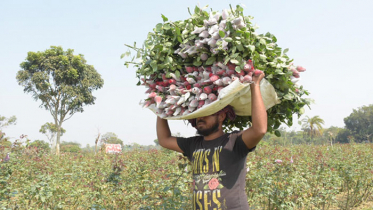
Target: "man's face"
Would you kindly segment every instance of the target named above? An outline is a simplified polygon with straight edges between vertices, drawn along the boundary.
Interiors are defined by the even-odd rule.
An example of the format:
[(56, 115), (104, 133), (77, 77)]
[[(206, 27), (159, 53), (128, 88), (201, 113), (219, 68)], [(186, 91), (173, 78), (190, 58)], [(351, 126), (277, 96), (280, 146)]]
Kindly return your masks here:
[(218, 121), (219, 116), (217, 115), (209, 115), (211, 116), (201, 117), (196, 119), (196, 125), (197, 133), (203, 136), (207, 136), (216, 132), (219, 131), (219, 119)]

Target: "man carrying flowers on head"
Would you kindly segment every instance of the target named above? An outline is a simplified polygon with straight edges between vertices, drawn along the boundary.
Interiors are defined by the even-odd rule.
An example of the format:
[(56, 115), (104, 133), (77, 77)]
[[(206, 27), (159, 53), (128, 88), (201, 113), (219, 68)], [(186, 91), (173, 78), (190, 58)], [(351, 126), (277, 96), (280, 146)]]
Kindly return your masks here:
[(232, 107), (228, 106), (216, 113), (209, 116), (200, 117), (188, 121), (196, 128), (198, 135), (190, 138), (173, 137), (169, 128), (167, 120), (157, 117), (156, 129), (159, 143), (162, 147), (182, 153), (187, 156), (192, 165), (192, 170), (194, 187), (193, 192), (193, 209), (214, 209), (245, 210), (249, 208), (245, 191), (246, 161), (247, 154), (255, 149), (256, 146), (267, 131), (267, 113), (262, 98), (259, 85), (261, 80), (264, 78), (264, 73), (253, 76), (253, 82), (250, 86), (251, 96), (252, 126), (245, 130), (238, 132), (224, 133), (223, 128), (223, 122), (228, 119), (232, 121), (236, 118)]

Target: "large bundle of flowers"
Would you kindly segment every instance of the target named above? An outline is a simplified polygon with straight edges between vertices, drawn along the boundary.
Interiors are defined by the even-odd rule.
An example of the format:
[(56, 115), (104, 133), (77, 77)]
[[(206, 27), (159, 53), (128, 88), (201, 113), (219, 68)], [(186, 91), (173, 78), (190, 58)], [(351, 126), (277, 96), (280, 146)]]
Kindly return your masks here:
[[(304, 105), (309, 105), (309, 101), (301, 96), (309, 94), (298, 83), (301, 72), (305, 71), (304, 67), (294, 65), (291, 60), (286, 54), (288, 49), (283, 50), (277, 45), (275, 36), (269, 33), (264, 34), (257, 34), (251, 22), (253, 18), (249, 16), (244, 16), (242, 7), (238, 5), (235, 9), (225, 9), (221, 13), (215, 11), (207, 12), (205, 8), (196, 7), (193, 14), (188, 19), (174, 22), (170, 21), (162, 14), (163, 23), (159, 23), (148, 35), (142, 47), (126, 45), (137, 53), (131, 60), (125, 62), (125, 66), (132, 64), (137, 68), (136, 75), (139, 80), (138, 85), (144, 85), (148, 95), (141, 105), (152, 109), (160, 117), (170, 119), (190, 119), (192, 113), (216, 103), (223, 91), (239, 83), (248, 88), (254, 74), (265, 73), (265, 84), (269, 83), (275, 94), (275, 103), (267, 107), (268, 119), (268, 131), (278, 133), (277, 128), (283, 123), (292, 126), (293, 114), (302, 115)], [(227, 121), (224, 126), (228, 131), (235, 127), (242, 129), (250, 124), (251, 120), (249, 114), (243, 114), (234, 121)], [(130, 50), (121, 56), (131, 55)], [(228, 104), (220, 104), (224, 106)]]

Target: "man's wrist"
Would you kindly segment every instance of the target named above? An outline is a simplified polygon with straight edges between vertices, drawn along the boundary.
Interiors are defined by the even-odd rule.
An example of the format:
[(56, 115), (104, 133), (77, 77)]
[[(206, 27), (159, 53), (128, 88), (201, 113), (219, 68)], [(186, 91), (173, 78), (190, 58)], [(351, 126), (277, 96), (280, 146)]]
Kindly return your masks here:
[(253, 82), (250, 84), (250, 88), (256, 88), (260, 87), (260, 84), (255, 82)]

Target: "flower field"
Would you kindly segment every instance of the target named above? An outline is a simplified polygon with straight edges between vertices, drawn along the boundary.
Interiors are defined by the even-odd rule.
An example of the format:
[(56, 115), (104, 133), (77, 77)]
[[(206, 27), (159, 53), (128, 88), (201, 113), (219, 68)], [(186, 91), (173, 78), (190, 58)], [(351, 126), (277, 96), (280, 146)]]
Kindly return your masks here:
[[(26, 150), (11, 153), (9, 162), (0, 162), (0, 209), (153, 209), (191, 209), (191, 169), (187, 161), (175, 152), (170, 152), (162, 149), (145, 151), (135, 150), (118, 155), (95, 154), (63, 154), (59, 157), (41, 153), (36, 150)], [(255, 152), (249, 154), (247, 162), (248, 169), (246, 187), (249, 202), (252, 209), (373, 209), (373, 144), (350, 144), (338, 145), (332, 147), (324, 146), (300, 145), (290, 147), (268, 146), (259, 146)]]

